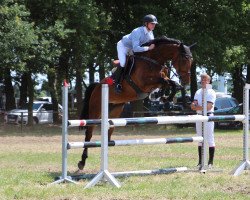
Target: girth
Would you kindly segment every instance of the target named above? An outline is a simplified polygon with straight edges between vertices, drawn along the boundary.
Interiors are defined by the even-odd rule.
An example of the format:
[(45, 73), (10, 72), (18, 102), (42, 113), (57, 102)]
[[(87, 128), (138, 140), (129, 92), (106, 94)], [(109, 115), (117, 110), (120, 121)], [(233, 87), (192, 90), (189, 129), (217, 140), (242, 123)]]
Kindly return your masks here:
[(143, 56), (131, 55), (133, 56), (131, 56), (133, 60), (129, 70), (129, 73), (125, 75), (124, 79), (125, 79), (130, 86), (136, 91), (137, 95), (137, 97), (139, 100), (144, 99), (148, 96), (149, 96), (150, 93), (146, 93), (141, 90), (134, 82), (131, 78), (131, 76), (130, 75), (132, 70), (134, 66), (134, 59), (136, 58), (144, 60), (155, 65), (158, 65), (164, 67), (157, 62), (157, 61), (147, 57)]

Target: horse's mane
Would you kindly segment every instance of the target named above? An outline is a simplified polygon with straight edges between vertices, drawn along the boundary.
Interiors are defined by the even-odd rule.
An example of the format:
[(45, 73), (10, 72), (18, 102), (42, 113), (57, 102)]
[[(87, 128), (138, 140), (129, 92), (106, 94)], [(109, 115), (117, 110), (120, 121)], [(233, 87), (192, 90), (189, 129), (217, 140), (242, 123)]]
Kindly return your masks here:
[(146, 43), (142, 44), (142, 46), (148, 46), (152, 44), (158, 45), (159, 44), (175, 44), (179, 45), (182, 43), (178, 40), (173, 38), (169, 38), (165, 36), (163, 36), (159, 38), (156, 38)]
[(141, 45), (142, 46), (148, 46), (152, 44), (155, 44), (156, 46), (162, 44), (176, 44), (181, 46), (180, 50), (182, 55), (185, 56), (192, 57), (192, 54), (190, 50), (187, 46), (183, 45), (183, 43), (179, 40), (173, 38), (169, 38), (165, 36), (161, 36), (163, 37), (156, 38), (148, 42)]

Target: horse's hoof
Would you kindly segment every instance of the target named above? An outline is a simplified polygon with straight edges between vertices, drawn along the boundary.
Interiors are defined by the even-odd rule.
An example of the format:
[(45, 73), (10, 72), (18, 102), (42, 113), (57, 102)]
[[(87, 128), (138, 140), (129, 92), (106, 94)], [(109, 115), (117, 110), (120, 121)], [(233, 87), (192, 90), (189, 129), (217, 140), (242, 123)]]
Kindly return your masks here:
[(79, 170), (83, 170), (83, 169), (85, 165), (83, 162), (84, 161), (80, 161), (79, 160), (78, 165)]

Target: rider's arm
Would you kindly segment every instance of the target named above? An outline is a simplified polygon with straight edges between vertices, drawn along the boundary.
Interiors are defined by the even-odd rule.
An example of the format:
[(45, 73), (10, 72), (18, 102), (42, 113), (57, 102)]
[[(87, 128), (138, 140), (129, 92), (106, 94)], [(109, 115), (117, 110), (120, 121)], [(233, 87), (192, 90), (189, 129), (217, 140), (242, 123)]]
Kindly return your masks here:
[[(132, 31), (131, 36), (130, 35), (132, 42), (132, 47), (134, 52), (142, 52), (147, 51), (153, 49), (154, 45), (147, 46), (141, 47), (140, 44), (141, 46), (141, 41), (139, 40), (146, 40), (142, 37), (148, 37), (145, 34), (144, 30), (142, 29), (134, 29), (136, 30)], [(153, 40), (153, 36), (152, 34), (152, 38)]]
[[(195, 111), (199, 111), (200, 109), (200, 111), (204, 109), (203, 108), (201, 105), (198, 105), (198, 101), (196, 100), (194, 100), (191, 104), (191, 109)], [(211, 102), (207, 102), (207, 110), (211, 110), (213, 106), (213, 103)]]

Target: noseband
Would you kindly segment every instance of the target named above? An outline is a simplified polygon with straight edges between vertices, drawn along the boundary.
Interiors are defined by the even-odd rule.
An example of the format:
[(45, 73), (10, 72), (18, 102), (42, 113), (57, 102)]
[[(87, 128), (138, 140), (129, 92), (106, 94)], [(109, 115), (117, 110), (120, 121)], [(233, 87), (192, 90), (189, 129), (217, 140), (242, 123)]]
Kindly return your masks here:
[[(180, 63), (184, 58), (187, 59), (192, 59), (192, 55), (189, 54), (182, 50), (180, 50), (180, 51), (176, 58), (173, 62), (172, 61), (170, 66), (168, 66), (169, 70), (173, 73), (173, 75), (171, 78), (172, 80), (173, 76), (177, 77), (181, 82), (182, 79), (180, 67)], [(177, 75), (177, 73), (173, 71), (174, 65), (172, 64), (176, 62), (174, 61), (177, 61), (178, 60), (178, 69), (179, 73)], [(189, 75), (191, 74), (190, 70), (186, 73)], [(181, 59), (178, 59), (180, 57), (181, 55)], [(177, 72), (177, 69), (176, 70)]]

